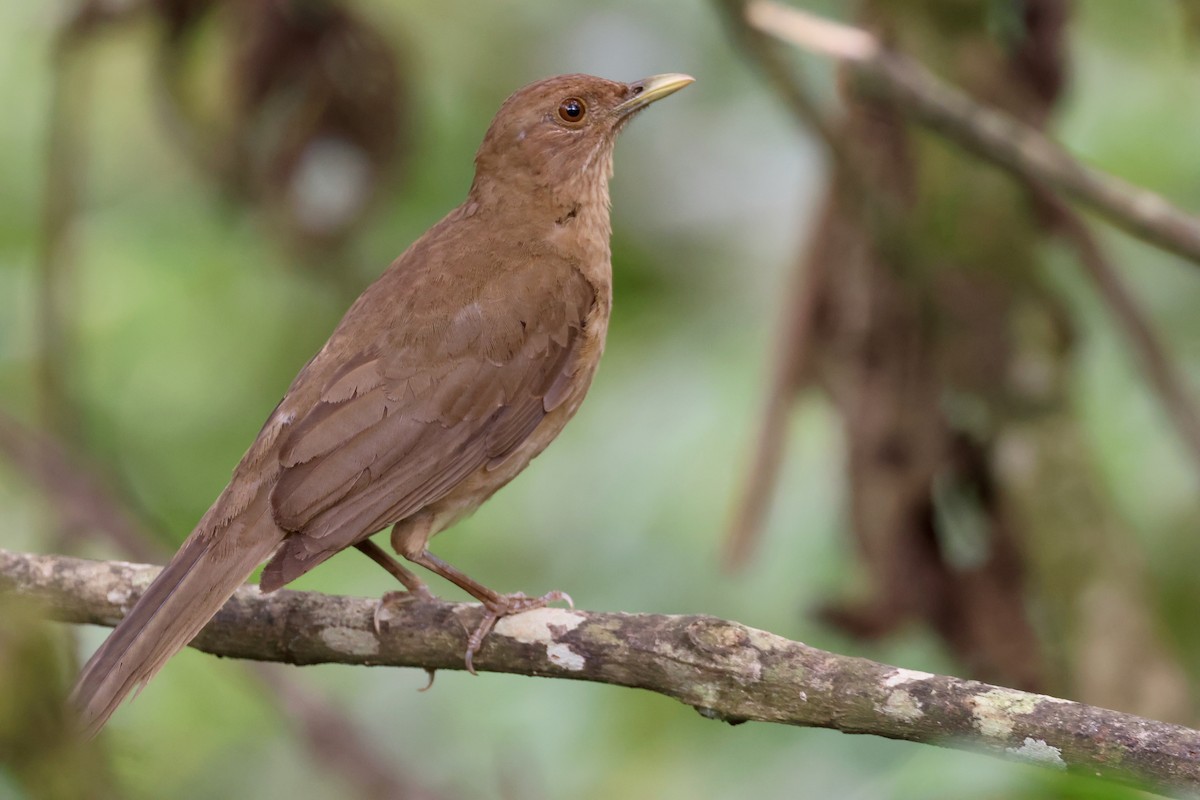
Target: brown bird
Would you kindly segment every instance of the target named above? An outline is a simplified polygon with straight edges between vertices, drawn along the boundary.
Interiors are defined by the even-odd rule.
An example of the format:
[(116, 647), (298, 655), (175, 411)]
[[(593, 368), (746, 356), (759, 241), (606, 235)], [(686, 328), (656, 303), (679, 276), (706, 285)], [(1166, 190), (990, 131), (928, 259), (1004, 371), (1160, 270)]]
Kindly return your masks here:
[(231, 481), (155, 581), (84, 667), (72, 694), (88, 736), (98, 732), (125, 696), (144, 683), (193, 638), (258, 565), (269, 558), (259, 585), (264, 592), (280, 588), (344, 548), (356, 546), (394, 574), (411, 592), (428, 595), (424, 583), (366, 538), (392, 525), (391, 542), (397, 553), (462, 587), (486, 606), (485, 620), (469, 639), (466, 665), (499, 617), (566, 597), (556, 592), (541, 598), (497, 594), (436, 557), (426, 548), (431, 537), (467, 515), (514, 477), (556, 437), (578, 408), (592, 380), (603, 350), (611, 303), (609, 183), (616, 135), (637, 111), (694, 81), (689, 75), (665, 74), (626, 84), (578, 74), (555, 77), (526, 86), (508, 98), (495, 117), (475, 157), (475, 178), (465, 201), (409, 247), (352, 305), (329, 339), (298, 375), (233, 473)]

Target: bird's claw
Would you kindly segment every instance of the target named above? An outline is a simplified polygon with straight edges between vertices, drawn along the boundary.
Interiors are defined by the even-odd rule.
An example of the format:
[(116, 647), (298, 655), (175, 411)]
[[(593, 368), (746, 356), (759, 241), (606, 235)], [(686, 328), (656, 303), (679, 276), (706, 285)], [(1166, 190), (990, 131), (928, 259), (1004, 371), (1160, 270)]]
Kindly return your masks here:
[(436, 600), (435, 596), (424, 586), (420, 586), (416, 591), (393, 591), (384, 593), (379, 600), (373, 615), (373, 626), (377, 636), (382, 635), (388, 624), (400, 608), (414, 602), (430, 602)]
[(520, 592), (501, 596), (501, 603), (484, 605), (485, 613), (483, 619), (469, 636), (464, 660), (467, 671), (473, 675), (477, 674), (473, 663), (474, 655), (478, 652), (487, 636), (501, 618), (526, 611), (544, 607), (553, 602), (566, 602), (570, 608), (574, 609), (573, 599), (567, 593), (555, 590), (539, 597), (529, 597)]

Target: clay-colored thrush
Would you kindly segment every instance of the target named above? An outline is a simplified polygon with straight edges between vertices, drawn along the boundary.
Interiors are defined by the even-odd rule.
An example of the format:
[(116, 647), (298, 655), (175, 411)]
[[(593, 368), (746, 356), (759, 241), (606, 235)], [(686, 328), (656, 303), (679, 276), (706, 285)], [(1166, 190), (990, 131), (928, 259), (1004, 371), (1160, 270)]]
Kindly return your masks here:
[(465, 202), (418, 239), (353, 304), (324, 346), (300, 372), (235, 470), (231, 481), (171, 561), (82, 670), (73, 694), (86, 733), (97, 733), (128, 692), (150, 680), (169, 658), (189, 642), (262, 561), (269, 559), (259, 584), (264, 592), (281, 587), (344, 548), (356, 546), (391, 571), (412, 592), (427, 594), (424, 583), (366, 538), (392, 525), (391, 543), (400, 555), (459, 585), (485, 605), (485, 619), (468, 641), (467, 664), (497, 618), (565, 597), (558, 592), (539, 598), (494, 593), (428, 552), (429, 538), (471, 512), (516, 475), (555, 438), (579, 407), (595, 373), (604, 345), (611, 303), (609, 180), (616, 134), (637, 111), (692, 82), (686, 75), (666, 74), (627, 84), (581, 75), (561, 76), (534, 83), (513, 94), (498, 111), (477, 153), (475, 177)]

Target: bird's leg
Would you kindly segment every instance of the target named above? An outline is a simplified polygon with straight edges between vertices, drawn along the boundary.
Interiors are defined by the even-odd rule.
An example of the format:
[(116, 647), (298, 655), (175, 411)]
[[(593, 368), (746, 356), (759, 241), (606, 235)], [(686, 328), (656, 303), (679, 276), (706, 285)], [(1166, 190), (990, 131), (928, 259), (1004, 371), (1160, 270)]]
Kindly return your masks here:
[(418, 578), (414, 573), (403, 566), (399, 562), (371, 540), (367, 539), (353, 545), (361, 552), (384, 569), (406, 587), (409, 593), (428, 600), (435, 599), (425, 583)]
[(569, 595), (560, 591), (552, 591), (540, 597), (528, 597), (521, 593), (502, 595), (484, 586), (425, 549), (413, 555), (404, 554), (409, 560), (426, 568), (458, 586), (481, 602), (485, 610), (484, 618), (469, 638), (465, 659), (466, 669), (474, 675), (473, 658), (487, 636), (502, 617), (528, 610), (545, 606), (550, 602), (565, 601), (573, 608), (573, 602)]
[(367, 539), (355, 544), (357, 549), (384, 569), (406, 587), (406, 592), (386, 592), (377, 605), (373, 620), (374, 627), (377, 634), (381, 632), (392, 607), (415, 600), (432, 600), (436, 599), (425, 583), (375, 543)]
[(483, 604), (485, 612), (484, 618), (469, 637), (465, 660), (466, 668), (474, 675), (473, 657), (499, 619), (508, 615), (544, 606), (551, 602), (564, 600), (574, 607), (571, 598), (563, 592), (551, 592), (539, 598), (530, 598), (522, 594), (502, 595), (479, 583), (461, 571), (429, 552), (427, 543), (436, 530), (434, 515), (422, 512), (394, 525), (391, 535), (391, 543), (396, 552), (409, 561), (422, 566), (458, 586)]

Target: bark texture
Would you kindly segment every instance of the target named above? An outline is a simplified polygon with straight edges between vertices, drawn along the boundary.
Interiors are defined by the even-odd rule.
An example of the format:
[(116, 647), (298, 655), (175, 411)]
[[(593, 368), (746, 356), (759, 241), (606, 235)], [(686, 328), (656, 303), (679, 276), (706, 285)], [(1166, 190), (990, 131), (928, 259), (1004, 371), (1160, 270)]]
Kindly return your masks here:
[[(1003, 758), (1105, 777), (1162, 792), (1200, 789), (1200, 731), (1060, 699), (952, 677), (912, 671), (818, 649), (734, 622), (711, 617), (589, 612), (547, 608), (503, 619), (475, 659), (478, 670), (592, 681), (655, 691), (694, 707), (703, 717), (733, 723), (761, 721), (869, 734), (982, 752)], [(472, 604), (413, 602), (388, 621), (380, 634), (373, 627), (377, 600), (283, 590), (267, 596), (250, 586), (242, 587), (192, 644), (214, 655), (303, 665), (321, 663), (461, 669), (466, 632), (476, 623), (482, 608)], [(0, 551), (0, 590), (43, 605), (49, 615), (64, 622), (114, 625), (158, 572), (157, 567)]]

